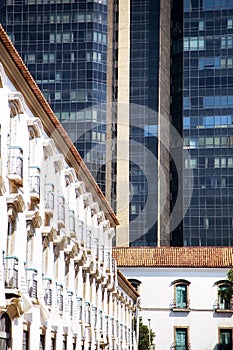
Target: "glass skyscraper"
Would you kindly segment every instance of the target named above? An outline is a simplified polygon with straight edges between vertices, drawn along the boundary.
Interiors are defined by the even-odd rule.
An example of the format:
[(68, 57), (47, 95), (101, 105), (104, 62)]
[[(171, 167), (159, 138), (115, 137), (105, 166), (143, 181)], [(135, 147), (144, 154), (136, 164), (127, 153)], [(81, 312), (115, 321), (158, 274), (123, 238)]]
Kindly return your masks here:
[[(174, 243), (192, 246), (226, 246), (233, 245), (233, 107), (233, 0), (190, 0), (180, 1), (173, 1), (172, 16), (172, 97), (171, 112), (172, 120), (184, 138), (184, 148), (190, 151), (190, 159), (183, 158), (183, 190), (188, 188), (192, 193), (191, 203), (182, 223), (173, 233)], [(193, 187), (189, 188), (189, 180), (185, 174), (186, 169), (192, 169), (194, 182)], [(174, 182), (172, 190), (174, 200), (177, 190), (177, 182)]]
[[(169, 193), (169, 156), (160, 141), (158, 135), (161, 135), (161, 130), (165, 131), (164, 121), (169, 120), (170, 92), (170, 1), (164, 0), (130, 0), (130, 92), (129, 100), (131, 105), (130, 122), (130, 181), (132, 192), (130, 207), (130, 245), (142, 246), (171, 245), (165, 227), (168, 220), (167, 214), (169, 210), (169, 194), (163, 203), (165, 210), (161, 210), (160, 205), (161, 191)], [(166, 188), (162, 188), (159, 180), (161, 173), (161, 165), (167, 161), (168, 168), (164, 165), (162, 171), (164, 179), (167, 183)], [(158, 115), (163, 114), (164, 122)]]
[[(233, 245), (233, 73), (233, 0), (69, 0), (0, 0), (0, 19), (31, 72), (99, 184), (113, 205), (123, 229), (116, 237), (122, 236), (117, 244), (142, 246), (165, 245), (212, 246)], [(172, 127), (176, 128), (184, 142), (175, 145), (178, 156), (175, 163), (172, 159)], [(169, 217), (176, 207), (182, 220), (177, 227), (168, 227)], [(170, 150), (166, 149), (162, 141), (170, 138)], [(121, 159), (122, 141), (126, 146)], [(125, 105), (123, 115), (120, 116), (121, 105)], [(188, 197), (192, 197), (190, 204), (186, 209)]]
[(105, 106), (107, 99), (107, 64), (108, 42), (108, 0), (9, 0), (5, 1), (0, 0), (0, 20), (49, 103), (71, 138), (103, 191), (105, 193), (105, 152), (106, 130), (106, 115)]
[[(130, 4), (130, 102), (132, 106), (130, 113), (130, 137), (131, 141), (130, 152), (130, 179), (132, 195), (130, 206), (130, 244), (139, 246), (156, 245), (157, 239), (157, 220), (151, 226), (148, 215), (158, 216), (158, 210), (157, 205), (158, 191), (157, 187), (158, 173), (157, 164), (149, 164), (148, 159), (145, 155), (145, 148), (151, 151), (157, 159), (158, 155), (158, 144), (157, 140), (158, 130), (158, 122), (157, 118), (158, 106), (158, 88), (159, 66), (159, 26), (160, 0), (132, 0)], [(149, 170), (154, 173), (154, 184), (153, 189), (154, 193), (153, 214), (148, 210), (142, 213), (148, 199), (148, 180), (146, 174)], [(154, 111), (154, 118), (150, 116)], [(149, 107), (152, 111), (149, 114)], [(150, 206), (152, 212), (152, 202)], [(140, 220), (136, 219), (140, 216)]]

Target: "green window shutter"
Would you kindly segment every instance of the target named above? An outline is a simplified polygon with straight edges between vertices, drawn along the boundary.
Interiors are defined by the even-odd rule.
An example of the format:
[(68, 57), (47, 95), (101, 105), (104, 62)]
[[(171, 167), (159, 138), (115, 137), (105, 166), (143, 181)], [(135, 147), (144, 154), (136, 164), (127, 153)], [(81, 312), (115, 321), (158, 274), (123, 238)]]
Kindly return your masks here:
[(184, 285), (177, 285), (176, 288), (176, 307), (181, 308), (186, 308), (187, 306), (187, 286), (183, 284)]
[(187, 329), (176, 329), (176, 350), (186, 350), (187, 348)]

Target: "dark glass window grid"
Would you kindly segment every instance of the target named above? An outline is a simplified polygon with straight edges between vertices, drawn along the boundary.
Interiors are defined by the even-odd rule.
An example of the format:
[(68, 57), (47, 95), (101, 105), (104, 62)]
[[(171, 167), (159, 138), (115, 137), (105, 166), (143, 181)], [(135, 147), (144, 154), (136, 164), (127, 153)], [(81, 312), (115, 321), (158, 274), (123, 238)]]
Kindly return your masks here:
[[(185, 15), (183, 25), (183, 36), (189, 43), (193, 42), (193, 49), (186, 51), (184, 46), (183, 59), (183, 132), (185, 147), (189, 149), (191, 159), (189, 165), (184, 159), (184, 174), (187, 167), (193, 168), (194, 176), (194, 185), (191, 203), (183, 222), (184, 245), (199, 245), (228, 246), (233, 244), (233, 233), (231, 204), (233, 197), (231, 160), (232, 156), (232, 110), (231, 97), (233, 84), (231, 80), (232, 70), (232, 22), (227, 20), (232, 17), (232, 9), (228, 8), (225, 5), (220, 14), (218, 7), (214, 7), (211, 12), (204, 11), (200, 6), (190, 10), (189, 15)], [(195, 46), (200, 37), (204, 40), (204, 45), (201, 49)], [(184, 176), (183, 180), (183, 187), (188, 189), (189, 179)], [(200, 19), (202, 29), (200, 32)]]
[[(108, 8), (107, 1), (98, 0), (86, 1), (62, 0), (54, 2), (47, 0), (27, 0), (27, 4), (23, 1), (1, 2), (1, 21), (12, 39), (17, 49), (21, 55), (55, 113), (62, 123), (67, 131), (72, 133), (72, 140), (84, 158), (91, 148), (95, 146), (95, 140), (90, 140), (90, 143), (85, 142), (85, 135), (94, 128), (101, 128), (105, 122), (105, 113), (101, 113), (101, 107), (96, 119), (92, 118), (92, 123), (83, 123), (77, 128), (76, 124), (80, 122), (78, 111), (85, 110), (97, 104), (106, 103), (107, 55), (107, 40), (108, 36), (107, 27), (107, 15)], [(105, 192), (105, 168), (96, 166), (96, 158), (87, 163), (96, 180), (101, 179), (99, 185)], [(104, 140), (98, 154), (98, 158), (105, 158)], [(82, 140), (78, 140), (80, 135), (84, 135)], [(103, 128), (102, 133), (106, 133)]]

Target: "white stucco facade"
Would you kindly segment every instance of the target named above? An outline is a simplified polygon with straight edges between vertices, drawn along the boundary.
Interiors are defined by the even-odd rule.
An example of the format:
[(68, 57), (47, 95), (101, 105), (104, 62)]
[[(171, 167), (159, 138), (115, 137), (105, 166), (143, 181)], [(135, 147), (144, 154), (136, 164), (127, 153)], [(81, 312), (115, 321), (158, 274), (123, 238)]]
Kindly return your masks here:
[[(109, 207), (88, 171), (84, 167), (77, 172), (71, 165), (78, 169), (75, 159), (76, 153), (66, 149), (67, 143), (58, 142), (62, 130), (53, 114), (53, 123), (45, 112), (47, 105), (4, 33), (1, 28), (0, 74), (0, 221), (0, 349), (15, 350), (53, 350), (136, 349), (133, 320), (137, 305), (138, 294), (117, 269), (116, 261), (112, 257), (112, 240), (114, 233), (116, 219), (113, 213), (100, 209)], [(13, 57), (6, 59), (7, 55), (13, 53)], [(19, 81), (15, 78), (19, 73)], [(29, 78), (24, 80), (23, 75)], [(44, 129), (49, 129), (49, 134)], [(33, 88), (36, 93), (32, 94)]]
[[(224, 269), (182, 268), (121, 268), (122, 272), (130, 279), (137, 279), (141, 282), (140, 287), (141, 303), (141, 314), (144, 324), (148, 324), (148, 319), (151, 319), (150, 324), (151, 328), (156, 335), (154, 343), (157, 350), (170, 349), (175, 345), (175, 336), (174, 332), (176, 327), (187, 327), (189, 335), (189, 342), (191, 350), (210, 350), (217, 349), (217, 345), (219, 341), (219, 328), (233, 328), (232, 310), (223, 312), (223, 310), (216, 311), (216, 307), (218, 300), (218, 289), (216, 282), (226, 279), (226, 275), (229, 269), (223, 268)], [(175, 293), (173, 282), (180, 279), (190, 281), (188, 288), (189, 308), (186, 310), (182, 309), (172, 309)]]
[(156, 334), (151, 349), (162, 350), (166, 349), (187, 350), (231, 350), (233, 341), (233, 311), (232, 296), (222, 292), (232, 285), (227, 275), (232, 265), (233, 249), (217, 247), (188, 247), (174, 248), (170, 247), (152, 248), (144, 248), (132, 247), (130, 248), (114, 248), (113, 255), (117, 260), (121, 270), (131, 283), (138, 288), (140, 295), (140, 314), (143, 324), (147, 325)]

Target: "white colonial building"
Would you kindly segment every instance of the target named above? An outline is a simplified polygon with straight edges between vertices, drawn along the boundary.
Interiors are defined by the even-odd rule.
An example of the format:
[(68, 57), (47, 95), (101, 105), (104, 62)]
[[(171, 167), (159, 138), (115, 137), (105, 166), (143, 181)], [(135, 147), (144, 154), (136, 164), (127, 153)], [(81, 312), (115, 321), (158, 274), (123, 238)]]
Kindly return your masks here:
[(150, 327), (156, 336), (150, 349), (163, 350), (167, 349), (186, 350), (233, 350), (233, 306), (231, 296), (225, 292), (230, 284), (227, 278), (227, 273), (233, 265), (233, 248), (192, 247), (172, 248), (168, 247), (160, 248), (114, 248), (113, 255), (117, 260), (121, 270), (136, 288), (140, 289), (141, 301), (141, 314), (143, 323)]
[(50, 108), (3, 29), (0, 26), (0, 228), (0, 350), (76, 350), (80, 349), (91, 350), (104, 348), (109, 349), (136, 349), (133, 321), (139, 295), (118, 269), (112, 255), (112, 239), (114, 235), (114, 229), (118, 222), (102, 193), (67, 135)]

